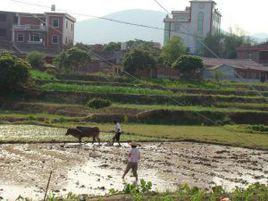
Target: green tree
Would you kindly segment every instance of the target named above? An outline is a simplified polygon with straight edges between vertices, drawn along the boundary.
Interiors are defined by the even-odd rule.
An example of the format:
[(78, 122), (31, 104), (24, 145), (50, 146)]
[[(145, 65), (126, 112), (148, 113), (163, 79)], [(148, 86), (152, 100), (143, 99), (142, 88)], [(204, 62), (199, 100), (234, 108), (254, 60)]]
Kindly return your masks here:
[(77, 68), (82, 68), (89, 64), (91, 60), (91, 57), (88, 51), (80, 49), (81, 48), (75, 47), (73, 47), (64, 51), (58, 56), (56, 57), (55, 62), (57, 66), (61, 69), (63, 69), (67, 72), (76, 72), (77, 70)]
[(186, 54), (186, 49), (181, 39), (182, 38), (176, 37), (172, 37), (168, 42), (163, 48), (161, 54), (161, 59), (163, 63), (167, 65), (171, 65), (181, 56), (185, 54)]
[(149, 52), (139, 49), (135, 49), (131, 50), (124, 56), (123, 60), (123, 64), (124, 68), (127, 72), (134, 73), (139, 69), (151, 69), (155, 67), (156, 63), (156, 62), (154, 58)]
[(110, 52), (119, 51), (121, 48), (121, 44), (119, 41), (118, 43), (114, 42), (111, 42), (107, 44), (104, 46), (104, 51), (106, 52)]
[(27, 60), (31, 65), (33, 68), (40, 69), (44, 66), (44, 60), (43, 62), (44, 54), (41, 53), (37, 51), (34, 51), (30, 52), (27, 56)]
[(156, 62), (156, 63), (160, 63), (160, 57), (161, 51), (160, 47), (157, 46), (155, 42), (149, 41), (139, 40), (135, 39), (137, 40), (131, 40), (127, 42), (127, 47), (128, 51), (135, 49), (138, 49), (149, 52), (151, 56), (153, 56)]
[(234, 33), (230, 32), (232, 33), (229, 33), (225, 34), (224, 38), (223, 47), (223, 57), (225, 58), (232, 59), (237, 58), (237, 53), (236, 49), (241, 46), (250, 46), (255, 43), (254, 42), (250, 37), (243, 35), (238, 35)]
[(215, 55), (216, 54), (217, 55), (221, 57), (223, 56), (223, 47), (224, 35), (222, 34), (215, 35), (211, 35), (209, 34), (204, 40), (204, 44), (211, 50), (209, 50), (205, 47), (202, 48), (202, 55), (206, 57), (215, 57)]
[(195, 56), (191, 56), (186, 55), (179, 57), (172, 65), (172, 67), (178, 69), (181, 75), (181, 78), (187, 80), (199, 80), (201, 79), (202, 71), (204, 67), (203, 60), (200, 58)]
[(29, 71), (31, 67), (30, 68), (30, 64), (25, 61), (14, 56), (8, 53), (5, 53), (0, 55), (0, 90), (5, 92), (9, 92), (18, 91), (24, 88), (25, 87), (29, 86), (30, 75)]
[[(253, 39), (248, 36), (247, 37), (245, 33), (242, 29), (238, 28), (237, 27), (234, 31), (230, 28), (230, 32), (228, 32), (216, 35), (208, 35), (204, 40), (204, 44), (211, 50), (209, 50), (205, 47), (202, 48), (202, 55), (208, 57), (214, 57), (216, 53), (217, 56), (224, 58), (231, 59), (237, 58), (237, 53), (236, 49), (241, 46), (250, 46), (256, 44), (256, 43)], [(215, 54), (214, 54), (210, 52), (213, 51)]]

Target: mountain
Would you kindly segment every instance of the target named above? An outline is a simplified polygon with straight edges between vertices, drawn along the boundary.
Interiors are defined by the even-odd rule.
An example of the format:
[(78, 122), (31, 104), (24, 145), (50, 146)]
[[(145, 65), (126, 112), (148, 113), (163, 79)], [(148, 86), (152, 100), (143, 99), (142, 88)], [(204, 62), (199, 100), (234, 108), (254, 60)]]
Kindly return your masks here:
[(256, 40), (256, 41), (260, 43), (263, 42), (267, 41), (268, 37), (268, 33), (257, 33), (251, 36)]
[[(122, 24), (101, 19), (90, 19), (78, 22), (77, 22), (75, 30), (75, 41), (90, 44), (94, 44), (98, 43), (100, 44), (107, 43), (112, 41), (117, 42), (122, 42), (130, 40), (139, 39), (148, 41), (163, 42), (163, 30), (157, 30)], [(167, 14), (159, 11), (145, 10), (136, 10), (126, 10), (117, 12), (103, 17), (107, 18), (139, 24), (164, 28), (163, 20)]]

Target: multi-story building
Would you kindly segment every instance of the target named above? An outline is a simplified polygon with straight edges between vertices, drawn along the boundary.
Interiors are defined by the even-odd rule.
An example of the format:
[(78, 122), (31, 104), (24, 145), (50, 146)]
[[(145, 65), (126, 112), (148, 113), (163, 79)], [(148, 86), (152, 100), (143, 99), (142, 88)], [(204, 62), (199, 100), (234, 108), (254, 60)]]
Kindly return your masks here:
[(181, 37), (185, 45), (191, 53), (196, 54), (199, 52), (201, 45), (199, 41), (201, 40), (209, 34), (217, 34), (220, 32), (221, 20), (221, 15), (216, 6), (216, 2), (211, 0), (195, 0), (190, 2), (190, 7), (186, 7), (185, 11), (173, 11), (171, 16), (167, 16), (164, 20), (165, 25), (164, 40), (164, 44), (171, 38), (174, 36), (178, 36)]
[(58, 52), (63, 48), (67, 46), (72, 45), (74, 41), (74, 26), (76, 19), (68, 14), (64, 13), (48, 12), (41, 14), (24, 13), (10, 12), (6, 12), (0, 11), (0, 49), (4, 49), (9, 45), (22, 53), (34, 50), (45, 51), (50, 52)]
[(237, 48), (237, 55), (239, 59), (251, 59), (257, 62), (266, 66), (268, 66), (268, 43), (265, 43), (261, 44), (253, 46), (245, 46)]

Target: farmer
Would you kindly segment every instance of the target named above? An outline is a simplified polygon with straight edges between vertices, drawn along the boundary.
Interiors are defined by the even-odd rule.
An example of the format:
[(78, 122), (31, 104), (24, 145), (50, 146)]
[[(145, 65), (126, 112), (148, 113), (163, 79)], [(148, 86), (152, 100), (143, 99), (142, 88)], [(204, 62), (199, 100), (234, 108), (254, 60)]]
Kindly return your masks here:
[(115, 127), (114, 128), (115, 134), (112, 140), (112, 146), (116, 140), (117, 143), (118, 141), (119, 146), (121, 146), (120, 141), (120, 137), (122, 133), (121, 126), (119, 122), (118, 121), (114, 121)]
[(136, 143), (132, 142), (131, 145), (131, 149), (128, 156), (128, 163), (125, 171), (122, 177), (122, 179), (124, 179), (126, 175), (129, 171), (131, 168), (133, 173), (133, 174), (136, 179), (136, 182), (138, 182), (138, 174), (137, 174), (139, 159), (140, 161), (140, 152), (138, 148), (137, 147), (138, 145)]

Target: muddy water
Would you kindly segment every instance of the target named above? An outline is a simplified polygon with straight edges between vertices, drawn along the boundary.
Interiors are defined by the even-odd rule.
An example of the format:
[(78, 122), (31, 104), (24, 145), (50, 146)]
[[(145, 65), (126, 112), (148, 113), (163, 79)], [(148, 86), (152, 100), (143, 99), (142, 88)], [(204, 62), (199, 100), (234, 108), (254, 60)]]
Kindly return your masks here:
[[(80, 194), (105, 195), (111, 189), (122, 190), (124, 183), (121, 178), (124, 168), (129, 147), (126, 143), (121, 147), (109, 147), (104, 144), (100, 147), (89, 144), (36, 144), (14, 145), (6, 144), (0, 146), (0, 196), (4, 198), (12, 200), (20, 195), (40, 199), (44, 196), (44, 191), (50, 170), (53, 172), (50, 189), (50, 192), (60, 195), (65, 195), (69, 192)], [(223, 185), (228, 191), (236, 186), (243, 187), (251, 183), (258, 182), (268, 184), (268, 152), (223, 146), (211, 145), (192, 143), (147, 143), (141, 145), (140, 149), (142, 158), (139, 169), (139, 176), (154, 184), (153, 188), (160, 191), (173, 190), (180, 184), (185, 183), (196, 186), (206, 188), (217, 185)], [(125, 182), (133, 182), (134, 178), (129, 174)]]

